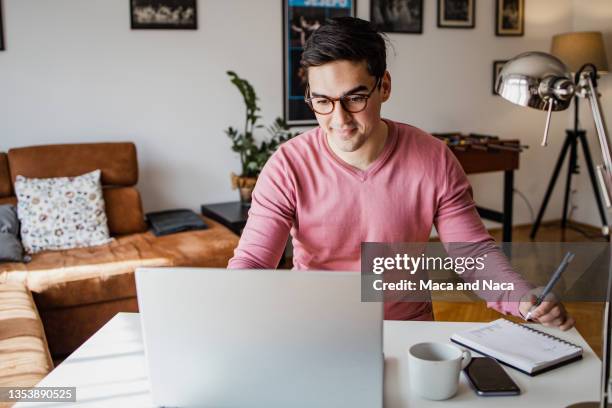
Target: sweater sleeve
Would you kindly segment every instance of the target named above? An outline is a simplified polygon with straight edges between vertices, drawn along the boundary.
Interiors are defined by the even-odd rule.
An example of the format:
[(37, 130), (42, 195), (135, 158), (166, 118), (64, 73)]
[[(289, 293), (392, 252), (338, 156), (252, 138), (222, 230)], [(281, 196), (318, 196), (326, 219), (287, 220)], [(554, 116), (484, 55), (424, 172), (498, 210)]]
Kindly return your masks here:
[(450, 149), (444, 147), (445, 172), (440, 176), (444, 179), (438, 181), (442, 187), (439, 193), (437, 210), (434, 223), (441, 239), (451, 256), (464, 255), (468, 247), (471, 256), (485, 256), (483, 271), (470, 271), (463, 274), (462, 278), (469, 282), (478, 279), (492, 279), (498, 282), (512, 282), (515, 290), (509, 291), (481, 291), (477, 294), (486, 300), (488, 306), (504, 314), (509, 313), (519, 317), (519, 300), (527, 292), (534, 287), (513, 269), (508, 260), (485, 228), (477, 212), (472, 193), (472, 189), (460, 164)]
[(252, 202), (246, 225), (242, 233), (238, 246), (235, 250), (233, 258), (229, 260), (228, 269), (272, 269), (276, 268), (284, 250), (295, 215), (295, 195), (294, 184), (288, 175), (282, 149), (278, 149), (267, 162), (258, 178), (252, 197)]

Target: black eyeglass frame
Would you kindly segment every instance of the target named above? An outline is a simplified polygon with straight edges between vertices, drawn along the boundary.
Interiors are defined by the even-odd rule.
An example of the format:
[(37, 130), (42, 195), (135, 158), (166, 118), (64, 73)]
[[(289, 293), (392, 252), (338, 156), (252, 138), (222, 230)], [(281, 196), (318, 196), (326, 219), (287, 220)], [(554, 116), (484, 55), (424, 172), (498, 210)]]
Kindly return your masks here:
[[(318, 96), (314, 98), (323, 98), (329, 100), (332, 104), (332, 108), (330, 112), (326, 113), (321, 113), (315, 110), (313, 106), (312, 101), (313, 97), (308, 97), (310, 91), (309, 84), (307, 84), (305, 92), (305, 96), (304, 100), (311, 110), (316, 113), (322, 115), (328, 115), (332, 113), (335, 109), (335, 103), (339, 101), (342, 107), (346, 112), (353, 113), (357, 113), (361, 112), (367, 108), (368, 102), (369, 99), (376, 89), (379, 89), (382, 84), (382, 77), (378, 77), (374, 86), (370, 92), (366, 95), (360, 94), (350, 94), (344, 95), (338, 98), (331, 98), (324, 96)], [(350, 97), (354, 97), (357, 96), (365, 98), (365, 102), (364, 107), (357, 111), (353, 111), (349, 110), (345, 104), (345, 100)]]

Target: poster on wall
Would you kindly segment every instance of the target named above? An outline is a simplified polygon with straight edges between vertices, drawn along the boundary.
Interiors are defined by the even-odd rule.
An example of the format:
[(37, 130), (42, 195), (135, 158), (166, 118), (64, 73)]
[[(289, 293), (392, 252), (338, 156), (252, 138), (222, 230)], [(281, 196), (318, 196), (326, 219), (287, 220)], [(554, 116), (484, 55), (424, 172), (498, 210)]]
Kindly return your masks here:
[(196, 0), (130, 0), (131, 10), (131, 29), (189, 29), (193, 30), (197, 29), (197, 17)]
[(289, 126), (308, 126), (317, 124), (315, 116), (304, 101), (306, 80), (304, 73), (300, 66), (301, 55), (305, 44), (310, 35), (329, 18), (348, 16), (356, 16), (355, 0), (283, 0), (283, 81), (284, 97), (283, 102), (284, 119)]
[(475, 28), (475, 0), (438, 0), (438, 20), (437, 25), (441, 28)]
[(493, 95), (498, 95), (497, 91), (496, 90), (497, 81), (500, 73), (503, 67), (508, 61), (509, 60), (497, 60), (493, 61), (493, 66), (492, 87), (492, 91)]
[(2, 51), (5, 49), (4, 42), (3, 18), (2, 7), (2, 0), (0, 0), (0, 51)]
[(390, 33), (397, 33), (420, 34), (423, 32), (423, 0), (371, 0), (370, 5), (370, 14), (371, 22), (376, 26), (378, 30)]
[(524, 35), (524, 0), (496, 0), (496, 36), (520, 36)]

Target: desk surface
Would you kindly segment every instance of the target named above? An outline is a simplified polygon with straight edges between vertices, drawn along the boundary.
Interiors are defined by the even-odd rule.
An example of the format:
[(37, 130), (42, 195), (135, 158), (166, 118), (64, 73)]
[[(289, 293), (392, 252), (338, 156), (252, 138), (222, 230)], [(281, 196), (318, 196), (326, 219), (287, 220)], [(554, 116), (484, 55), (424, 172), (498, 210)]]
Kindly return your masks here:
[[(555, 330), (545, 329), (580, 345), (584, 348), (584, 359), (536, 377), (530, 377), (511, 369), (505, 369), (521, 388), (523, 395), (516, 397), (478, 397), (469, 387), (463, 374), (457, 395), (448, 401), (428, 401), (408, 394), (408, 370), (405, 351), (409, 345), (424, 341), (447, 341), (453, 332), (466, 329), (480, 323), (384, 321), (385, 381), (385, 408), (414, 407), (515, 407), (519, 406), (562, 407), (574, 402), (598, 399), (601, 362), (576, 330), (560, 334)], [(77, 386), (77, 404), (44, 404), (45, 406), (114, 407), (152, 407), (151, 403), (139, 317), (137, 313), (119, 313), (37, 385), (42, 386)], [(41, 407), (39, 403), (19, 403), (14, 407)]]

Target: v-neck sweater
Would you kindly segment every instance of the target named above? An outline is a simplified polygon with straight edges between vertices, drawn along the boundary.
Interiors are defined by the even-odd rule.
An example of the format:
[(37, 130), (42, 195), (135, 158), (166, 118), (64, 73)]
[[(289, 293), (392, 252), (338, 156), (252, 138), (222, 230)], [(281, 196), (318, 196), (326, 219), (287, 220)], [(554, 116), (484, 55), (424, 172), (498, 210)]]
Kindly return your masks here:
[[(460, 242), (480, 243), (480, 252), (484, 249), (499, 281), (514, 283), (514, 291), (501, 294), (493, 301), (487, 297), (490, 306), (504, 313), (518, 314), (518, 296), (532, 288), (510, 266), (485, 228), (476, 210), (471, 187), (461, 166), (454, 155), (443, 142), (416, 127), (384, 119), (389, 129), (385, 146), (377, 158), (364, 170), (354, 168), (334, 154), (328, 145), (324, 131), (318, 127), (304, 133), (281, 145), (266, 164), (256, 183), (247, 222), (238, 245), (228, 267), (235, 269), (271, 269), (277, 266), (290, 232), (292, 237), (294, 270), (313, 270), (360, 271), (360, 248), (362, 242), (400, 243), (429, 241), (432, 226), (436, 227), (440, 240), (445, 243)], [(431, 319), (431, 305), (427, 302), (386, 302), (385, 319)]]

